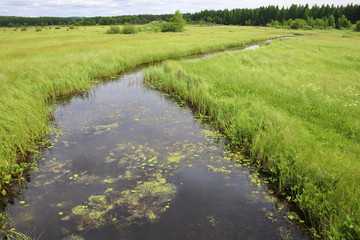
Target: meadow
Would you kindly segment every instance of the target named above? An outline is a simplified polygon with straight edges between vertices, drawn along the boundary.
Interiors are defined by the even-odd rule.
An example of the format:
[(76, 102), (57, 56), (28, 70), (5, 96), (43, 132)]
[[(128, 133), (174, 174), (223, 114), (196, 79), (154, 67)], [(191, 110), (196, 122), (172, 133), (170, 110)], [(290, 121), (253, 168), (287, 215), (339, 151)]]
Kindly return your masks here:
[(242, 146), (249, 155), (254, 164), (270, 178), (279, 195), (297, 208), (299, 213), (315, 236), (327, 239), (360, 239), (360, 189), (358, 184), (360, 180), (360, 81), (360, 33), (330, 30), (315, 32), (311, 35), (301, 36), (282, 41), (276, 41), (259, 49), (234, 53), (225, 53), (214, 57), (196, 61), (168, 61), (159, 66), (152, 67), (148, 72), (147, 80), (153, 87), (173, 94), (187, 101), (203, 115), (210, 117), (211, 121), (227, 135), (235, 146)]
[(9, 184), (20, 179), (28, 166), (28, 156), (38, 153), (40, 147), (49, 144), (46, 140), (49, 130), (49, 122), (52, 118), (51, 104), (57, 97), (88, 90), (94, 83), (116, 77), (119, 73), (139, 65), (156, 62), (162, 60), (229, 48), (242, 46), (248, 42), (289, 35), (290, 31), (265, 28), (239, 27), (187, 27), (183, 33), (165, 33), (143, 32), (128, 35), (118, 34), (104, 34), (110, 28), (101, 26), (72, 28), (54, 26), (43, 28), (28, 27), (23, 29), (7, 28), (0, 28), (0, 146), (0, 190), (3, 196), (10, 194)]

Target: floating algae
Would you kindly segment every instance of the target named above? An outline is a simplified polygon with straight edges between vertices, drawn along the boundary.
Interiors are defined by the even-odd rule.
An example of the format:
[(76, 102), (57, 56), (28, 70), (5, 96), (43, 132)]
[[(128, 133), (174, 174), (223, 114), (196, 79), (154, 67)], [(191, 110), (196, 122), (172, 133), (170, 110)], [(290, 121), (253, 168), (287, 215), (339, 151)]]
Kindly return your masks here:
[[(113, 190), (112, 188), (108, 188), (103, 195), (91, 195), (85, 203), (78, 205), (71, 210), (72, 216), (78, 224), (77, 229), (81, 231), (92, 228), (99, 228), (107, 224), (111, 224), (115, 223), (120, 226), (124, 226), (134, 224), (142, 224), (145, 222), (150, 222), (152, 223), (159, 220), (161, 214), (167, 210), (169, 202), (170, 202), (174, 199), (176, 191), (175, 185), (171, 183), (167, 183), (166, 179), (159, 173), (153, 173), (145, 182), (138, 182), (136, 187), (118, 192)], [(120, 217), (114, 218), (114, 214), (119, 211), (123, 213)]]
[(140, 224), (143, 220), (147, 220), (150, 222), (154, 222), (159, 219), (161, 213), (163, 213), (166, 209), (167, 203), (171, 201), (175, 197), (176, 189), (175, 184), (166, 183), (166, 179), (162, 178), (160, 174), (155, 174), (156, 178), (151, 181), (145, 182), (138, 185), (135, 189), (131, 190), (126, 190), (121, 193), (121, 197), (117, 201), (117, 205), (124, 207), (129, 215), (126, 219), (127, 224), (136, 221)]
[(83, 230), (88, 227), (98, 228), (106, 224), (106, 222), (111, 221), (110, 215), (109, 217), (108, 214), (114, 207), (113, 203), (109, 197), (105, 195), (91, 195), (88, 199), (87, 205), (78, 205), (72, 209), (72, 214), (82, 217), (80, 223), (78, 226), (79, 231)]
[(111, 124), (106, 125), (102, 125), (94, 127), (95, 133), (93, 134), (98, 135), (108, 131), (112, 131), (111, 130), (120, 126), (120, 122), (116, 122)]
[(223, 168), (217, 168), (211, 165), (207, 165), (208, 169), (211, 171), (226, 175), (227, 174), (231, 173), (231, 171), (226, 169), (227, 168), (221, 167)]

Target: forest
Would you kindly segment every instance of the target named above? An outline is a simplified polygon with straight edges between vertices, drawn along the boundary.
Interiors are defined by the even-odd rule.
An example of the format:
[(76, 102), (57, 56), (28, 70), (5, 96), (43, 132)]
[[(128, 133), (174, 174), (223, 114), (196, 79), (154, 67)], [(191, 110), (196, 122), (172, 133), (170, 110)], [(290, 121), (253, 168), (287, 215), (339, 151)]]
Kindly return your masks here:
[[(274, 27), (279, 26), (294, 26), (291, 28), (299, 28), (305, 24), (310, 27), (321, 28), (333, 27), (334, 28), (348, 28), (353, 24), (360, 20), (360, 6), (357, 4), (350, 4), (346, 6), (324, 5), (321, 6), (315, 5), (311, 7), (308, 4), (304, 5), (298, 5), (294, 4), (289, 7), (269, 6), (252, 9), (243, 9), (205, 10), (195, 13), (184, 13), (183, 15), (188, 24), (203, 24), (210, 25), (214, 24), (229, 25), (239, 25), (244, 26), (248, 25), (255, 26), (264, 26), (269, 25)], [(100, 25), (117, 25), (126, 23), (135, 24), (146, 24), (155, 21), (168, 21), (174, 14), (164, 14), (158, 15), (144, 14), (140, 15), (114, 16), (112, 17), (107, 16), (89, 17), (27, 17), (5, 16), (0, 16), (0, 27), (36, 26), (63, 25), (85, 26)]]

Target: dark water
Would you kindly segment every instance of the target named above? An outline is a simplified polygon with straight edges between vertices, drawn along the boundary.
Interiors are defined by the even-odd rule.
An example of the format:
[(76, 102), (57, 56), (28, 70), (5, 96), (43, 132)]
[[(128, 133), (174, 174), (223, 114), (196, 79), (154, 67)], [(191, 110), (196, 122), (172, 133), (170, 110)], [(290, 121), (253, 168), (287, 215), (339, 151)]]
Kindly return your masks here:
[(67, 102), (56, 106), (53, 139), (54, 147), (45, 150), (39, 160), (38, 168), (33, 170), (29, 184), (16, 199), (13, 205), (7, 205), (6, 212), (14, 222), (17, 230), (40, 239), (183, 239), (307, 239), (306, 235), (295, 227), (285, 216), (290, 216), (283, 204), (268, 193), (266, 181), (250, 168), (247, 160), (240, 153), (231, 153), (225, 145), (223, 136), (202, 123), (194, 117), (191, 111), (158, 92), (150, 89), (142, 84), (142, 71), (123, 75), (119, 80), (99, 85), (91, 91), (88, 97), (75, 97)]

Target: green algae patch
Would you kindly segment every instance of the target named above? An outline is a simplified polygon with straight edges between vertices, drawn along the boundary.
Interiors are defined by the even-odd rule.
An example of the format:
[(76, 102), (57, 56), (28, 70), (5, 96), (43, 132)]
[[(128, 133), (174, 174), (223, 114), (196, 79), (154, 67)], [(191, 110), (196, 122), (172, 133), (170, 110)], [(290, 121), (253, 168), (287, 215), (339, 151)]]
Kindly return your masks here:
[(98, 228), (104, 225), (111, 220), (109, 214), (108, 214), (114, 207), (112, 202), (107, 200), (106, 195), (91, 195), (87, 200), (88, 205), (78, 205), (72, 209), (72, 214), (76, 216), (80, 217), (79, 225), (77, 227), (79, 231), (81, 231), (90, 228)]
[(120, 126), (120, 122), (116, 122), (111, 124), (106, 125), (102, 125), (94, 127), (95, 133), (93, 134), (102, 134), (102, 133), (111, 131), (111, 130)]
[(117, 204), (126, 208), (129, 215), (125, 221), (129, 222), (148, 220), (150, 222), (154, 222), (159, 219), (161, 214), (166, 210), (165, 206), (175, 197), (176, 189), (175, 184), (166, 183), (166, 180), (163, 178), (157, 178), (159, 179), (149, 182), (145, 182), (137, 186), (135, 189), (122, 192), (122, 196), (118, 199)]
[(216, 172), (222, 174), (230, 174), (231, 172), (232, 171), (225, 169), (227, 168), (220, 168), (220, 167), (218, 168), (211, 165), (207, 165), (208, 169), (211, 171)]
[(186, 157), (177, 152), (174, 153), (170, 153), (170, 154), (167, 159), (168, 163), (178, 163), (184, 158)]
[[(145, 181), (138, 181), (136, 186), (133, 188), (129, 188), (122, 191), (115, 191), (111, 188), (108, 188), (103, 195), (91, 195), (85, 203), (78, 205), (71, 210), (72, 214), (72, 218), (78, 223), (77, 230), (82, 231), (92, 228), (99, 228), (108, 224), (117, 224), (120, 226), (125, 226), (133, 224), (142, 224), (146, 222), (156, 222), (160, 217), (162, 213), (166, 211), (168, 203), (175, 198), (176, 190), (176, 186), (171, 183), (167, 183), (166, 179), (159, 173), (154, 173)], [(115, 211), (124, 213), (120, 216), (117, 216), (116, 221), (113, 220)]]

